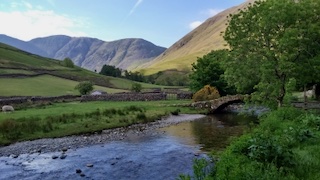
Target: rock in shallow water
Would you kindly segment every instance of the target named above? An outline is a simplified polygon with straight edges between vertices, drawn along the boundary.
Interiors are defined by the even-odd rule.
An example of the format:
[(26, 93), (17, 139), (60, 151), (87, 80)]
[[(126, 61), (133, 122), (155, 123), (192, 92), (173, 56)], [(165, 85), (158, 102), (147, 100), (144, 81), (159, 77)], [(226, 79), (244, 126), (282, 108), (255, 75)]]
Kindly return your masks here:
[(85, 166), (89, 167), (93, 167), (93, 164), (88, 164)]

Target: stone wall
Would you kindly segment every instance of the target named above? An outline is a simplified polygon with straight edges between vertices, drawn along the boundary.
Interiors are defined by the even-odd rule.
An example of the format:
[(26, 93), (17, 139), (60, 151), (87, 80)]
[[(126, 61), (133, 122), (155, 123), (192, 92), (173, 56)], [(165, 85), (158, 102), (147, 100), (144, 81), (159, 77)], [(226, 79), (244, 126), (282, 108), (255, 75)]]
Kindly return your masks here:
[(91, 101), (149, 101), (166, 100), (166, 94), (164, 93), (119, 93), (115, 94), (97, 95), (88, 95), (82, 96), (82, 102)]
[[(118, 93), (114, 94), (96, 95), (91, 95), (79, 96), (71, 95), (57, 96), (49, 97), (31, 96), (27, 96), (5, 97), (0, 97), (0, 106), (7, 105), (13, 105), (29, 103), (37, 103), (50, 102), (73, 101), (80, 101), (84, 102), (89, 101), (151, 101), (166, 100), (167, 98), (167, 93), (161, 92), (144, 92), (140, 93)], [(176, 99), (192, 99), (192, 93), (184, 92), (182, 93), (178, 93)]]
[(177, 99), (182, 99), (180, 100), (185, 99), (192, 99), (193, 93), (191, 92), (182, 92), (184, 93), (180, 92), (182, 93), (177, 93)]
[(32, 96), (14, 97), (2, 97), (0, 100), (0, 105), (11, 105), (29, 103), (34, 103), (49, 102), (68, 101), (73, 101), (80, 100), (81, 98), (80, 96), (70, 95), (66, 95), (62, 96), (44, 97), (36, 96)]

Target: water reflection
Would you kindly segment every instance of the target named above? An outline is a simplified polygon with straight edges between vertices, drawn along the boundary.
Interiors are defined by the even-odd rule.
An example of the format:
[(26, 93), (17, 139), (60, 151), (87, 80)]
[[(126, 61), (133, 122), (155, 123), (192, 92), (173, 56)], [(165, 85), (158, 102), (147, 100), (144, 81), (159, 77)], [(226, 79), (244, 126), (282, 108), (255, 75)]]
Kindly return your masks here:
[(225, 114), (219, 114), (211, 115), (201, 119), (194, 121), (189, 122), (185, 122), (172, 126), (159, 129), (165, 132), (170, 135), (178, 138), (184, 143), (191, 145), (199, 146), (200, 144), (200, 149), (207, 152), (213, 150), (220, 150), (226, 147), (230, 143), (231, 137), (240, 136), (247, 127), (248, 123), (255, 121), (257, 118), (253, 116), (240, 115), (227, 113)]

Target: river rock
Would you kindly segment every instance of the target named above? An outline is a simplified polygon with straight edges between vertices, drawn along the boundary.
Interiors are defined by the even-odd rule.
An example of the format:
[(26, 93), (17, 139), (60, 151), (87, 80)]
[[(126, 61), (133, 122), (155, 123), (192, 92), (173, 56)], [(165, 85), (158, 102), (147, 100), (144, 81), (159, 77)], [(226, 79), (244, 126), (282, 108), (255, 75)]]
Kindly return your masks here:
[(18, 155), (12, 154), (11, 157), (14, 158), (18, 158)]
[(53, 155), (52, 158), (53, 159), (57, 159), (59, 157), (57, 155)]
[(67, 156), (68, 155), (62, 154), (60, 157), (60, 159), (65, 159)]
[(69, 149), (67, 147), (63, 147), (61, 150), (64, 152), (65, 152)]
[(82, 170), (80, 169), (76, 169), (76, 173), (78, 173), (78, 174), (82, 172)]
[(93, 167), (93, 164), (88, 164), (85, 166), (89, 167)]

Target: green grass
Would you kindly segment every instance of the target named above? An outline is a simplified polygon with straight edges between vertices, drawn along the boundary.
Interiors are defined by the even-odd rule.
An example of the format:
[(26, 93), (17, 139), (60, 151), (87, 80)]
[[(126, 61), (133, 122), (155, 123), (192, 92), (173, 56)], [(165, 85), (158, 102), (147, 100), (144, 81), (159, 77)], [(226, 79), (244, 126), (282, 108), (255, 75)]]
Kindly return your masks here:
[(60, 61), (46, 58), (42, 58), (38, 56), (25, 52), (9, 46), (0, 43), (0, 57), (1, 61), (0, 66), (5, 67), (16, 67), (31, 68), (52, 69), (66, 69), (66, 67), (59, 65)]
[[(29, 78), (0, 78), (1, 89), (0, 90), (0, 96), (53, 96), (71, 94), (78, 94), (78, 92), (74, 90), (74, 86), (81, 81), (91, 81), (96, 85), (95, 89), (103, 90), (109, 93), (122, 92), (127, 91), (131, 89), (132, 84), (137, 82), (124, 79), (105, 76), (79, 67), (69, 68), (62, 66), (61, 61), (42, 57), (34, 55), (0, 43), (0, 74), (14, 74), (18, 73), (27, 75), (30, 74), (40, 73), (44, 72), (51, 75)], [(161, 88), (166, 87), (141, 82), (142, 88)]]
[[(83, 103), (77, 102), (61, 103), (23, 110), (24, 109), (18, 110), (13, 113), (0, 113), (0, 145), (11, 143), (16, 141), (20, 141), (34, 139), (49, 137), (60, 137), (75, 134), (91, 133), (105, 129), (126, 126), (137, 123), (144, 123), (156, 120), (172, 112), (177, 110), (177, 107), (169, 105), (191, 102), (189, 101), (174, 100), (176, 101), (157, 101), (150, 102), (146, 101), (136, 102), (91, 102)], [(182, 113), (200, 113), (196, 110), (187, 108), (188, 107), (179, 107)]]
[(0, 67), (0, 74), (24, 74), (29, 75), (36, 74), (32, 71), (25, 70), (11, 69), (1, 69)]
[(133, 83), (137, 83), (141, 84), (143, 89), (154, 88), (162, 88), (160, 89), (167, 88), (181, 88), (183, 87), (175, 86), (167, 86), (151, 84), (140, 82), (131, 81), (126, 79), (110, 77), (110, 83), (114, 85), (116, 87), (122, 89), (131, 89)]
[[(41, 76), (26, 78), (0, 78), (0, 85), (1, 83), (0, 94), (2, 96), (56, 96), (70, 94), (78, 96), (79, 92), (73, 88), (78, 84), (78, 82), (61, 78), (56, 77), (49, 75), (43, 75)], [(109, 88), (98, 86), (94, 86), (94, 89), (98, 90), (102, 90), (110, 93), (123, 92), (124, 90), (115, 89), (113, 88)]]

